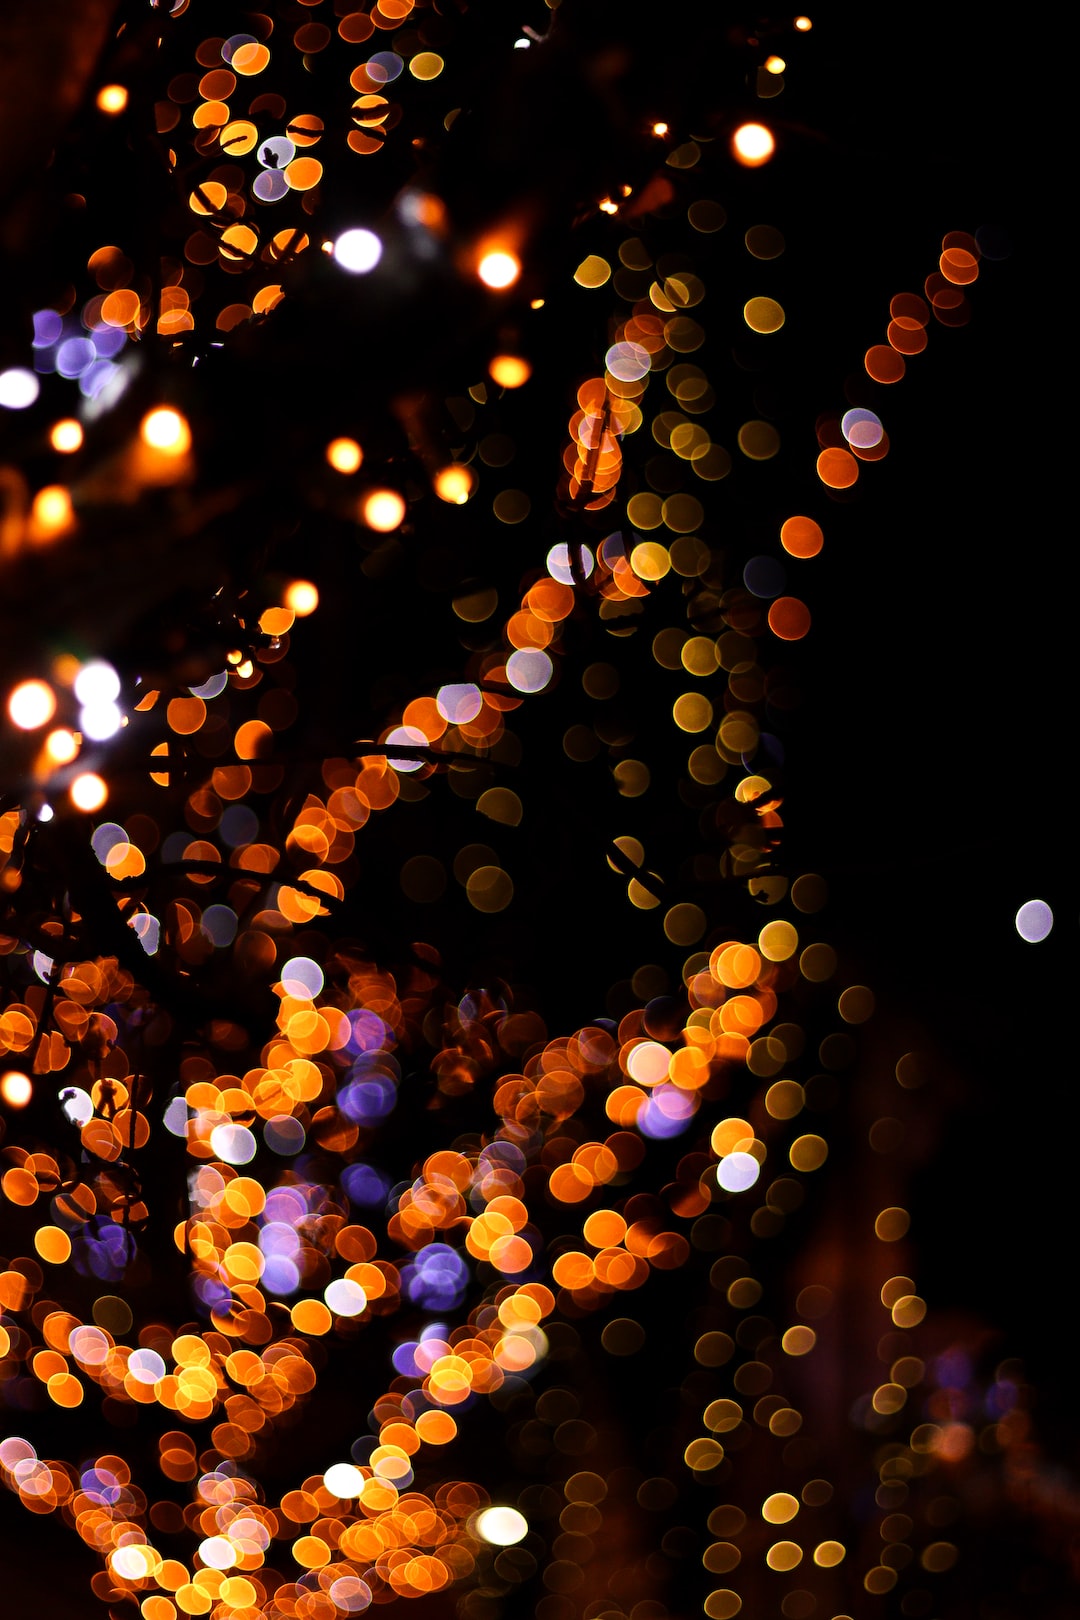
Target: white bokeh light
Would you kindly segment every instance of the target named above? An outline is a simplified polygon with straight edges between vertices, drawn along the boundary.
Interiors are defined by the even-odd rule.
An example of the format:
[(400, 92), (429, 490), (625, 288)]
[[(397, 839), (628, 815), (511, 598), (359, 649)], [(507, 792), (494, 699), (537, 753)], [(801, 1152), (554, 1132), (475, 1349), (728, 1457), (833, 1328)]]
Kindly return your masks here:
[(346, 231), (333, 243), (333, 258), (345, 270), (355, 275), (370, 272), (378, 263), (382, 255), (382, 242), (370, 229), (354, 228)]

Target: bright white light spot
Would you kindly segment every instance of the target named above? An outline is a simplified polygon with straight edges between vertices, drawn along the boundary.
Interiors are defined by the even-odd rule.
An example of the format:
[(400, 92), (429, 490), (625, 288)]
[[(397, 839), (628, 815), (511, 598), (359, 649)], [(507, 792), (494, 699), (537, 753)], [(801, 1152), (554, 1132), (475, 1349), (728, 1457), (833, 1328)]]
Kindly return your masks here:
[(150, 1387), (166, 1374), (166, 1363), (159, 1353), (147, 1348), (140, 1348), (133, 1351), (128, 1362), (128, 1373), (137, 1381)]
[(213, 1569), (223, 1570), (231, 1567), (237, 1562), (237, 1550), (225, 1536), (213, 1536), (202, 1541), (199, 1545), (197, 1551), (204, 1564)]
[(210, 1133), (210, 1145), (215, 1155), (227, 1163), (235, 1165), (246, 1164), (254, 1158), (257, 1147), (256, 1138), (248, 1128), (233, 1123), (216, 1126)]
[(75, 758), (78, 752), (78, 746), (74, 734), (66, 728), (59, 728), (49, 734), (45, 742), (45, 750), (52, 762), (58, 764), (68, 763)]
[(331, 1311), (340, 1316), (349, 1317), (360, 1315), (366, 1307), (367, 1297), (361, 1285), (347, 1278), (333, 1280), (324, 1291), (324, 1300)]
[(42, 680), (26, 680), (14, 688), (8, 700), (8, 714), (14, 724), (22, 730), (33, 730), (47, 723), (56, 710), (56, 698), (50, 686)]
[(514, 284), (521, 273), (521, 264), (515, 255), (506, 251), (493, 251), (484, 255), (478, 266), (478, 273), (481, 280), (489, 287), (496, 290), (504, 289)]
[(37, 813), (37, 820), (40, 822), (48, 822), (53, 819), (55, 813), (52, 806), (46, 803), (40, 806)]
[(365, 523), (371, 528), (379, 532), (389, 532), (398, 527), (405, 516), (406, 508), (404, 500), (395, 490), (377, 490), (370, 493), (365, 499), (362, 506), (362, 516)]
[(367, 229), (355, 228), (343, 233), (334, 243), (333, 254), (336, 262), (347, 272), (358, 274), (370, 272), (380, 260), (382, 253), (382, 244), (377, 235)]
[(339, 1463), (331, 1466), (323, 1475), (323, 1482), (327, 1490), (336, 1497), (342, 1500), (358, 1497), (362, 1492), (366, 1479), (357, 1467), (347, 1463)]
[(737, 129), (732, 138), (732, 147), (737, 160), (745, 166), (754, 167), (762, 165), (772, 156), (775, 149), (775, 140), (770, 130), (763, 125), (756, 123), (746, 123)]
[(67, 1119), (80, 1126), (85, 1125), (94, 1115), (94, 1103), (89, 1093), (78, 1087), (63, 1087), (59, 1093), (62, 1109)]
[(514, 652), (507, 661), (506, 670), (508, 682), (518, 690), (525, 693), (535, 693), (546, 687), (551, 678), (553, 668), (551, 659), (542, 649), (524, 648)]
[[(549, 574), (559, 582), (569, 585), (575, 584), (569, 547), (561, 542), (553, 546), (547, 555), (546, 564)], [(585, 578), (591, 577), (594, 567), (593, 553), (585, 546), (580, 546), (581, 575)]]
[(69, 790), (69, 795), (76, 808), (86, 812), (93, 812), (102, 807), (108, 798), (108, 787), (100, 776), (92, 772), (87, 772), (80, 775), (73, 781)]
[(147, 1575), (151, 1567), (151, 1559), (147, 1556), (148, 1550), (145, 1546), (133, 1545), (125, 1545), (114, 1550), (109, 1557), (109, 1562), (114, 1574), (120, 1579), (131, 1580), (141, 1579)]
[(104, 660), (92, 660), (81, 668), (74, 682), (75, 695), (80, 703), (84, 705), (112, 702), (119, 696), (121, 683), (116, 670)]
[(717, 1166), (717, 1179), (721, 1187), (730, 1192), (741, 1192), (752, 1186), (758, 1178), (760, 1169), (757, 1159), (749, 1153), (736, 1151), (727, 1155)]
[[(388, 750), (393, 744), (424, 748), (428, 743), (428, 737), (416, 727), (408, 726), (400, 726), (391, 731), (385, 740)], [(423, 758), (401, 757), (393, 757), (388, 753), (386, 762), (399, 772), (412, 772), (420, 769), (424, 762)]]
[(32, 1083), (27, 1075), (18, 1070), (10, 1070), (0, 1080), (0, 1097), (11, 1107), (19, 1108), (24, 1106), (29, 1102), (32, 1095)]
[(510, 1546), (522, 1540), (528, 1532), (529, 1526), (523, 1515), (515, 1509), (504, 1506), (493, 1506), (481, 1512), (476, 1521), (476, 1530), (482, 1538), (492, 1544), (500, 1546)]
[(1035, 899), (1027, 902), (1019, 908), (1015, 918), (1016, 929), (1022, 938), (1031, 943), (1037, 943), (1047, 938), (1053, 927), (1053, 914), (1049, 905), (1041, 900)]
[(476, 718), (483, 706), (483, 699), (479, 688), (471, 683), (443, 685), (439, 690), (436, 699), (436, 706), (441, 716), (451, 724), (465, 724)]
[(292, 958), (285, 963), (281, 972), (281, 982), (286, 994), (296, 998), (314, 999), (324, 987), (324, 974), (318, 963), (309, 957), (298, 956)]
[(117, 705), (112, 702), (94, 702), (83, 707), (80, 713), (80, 728), (84, 735), (94, 741), (105, 740), (113, 736), (120, 730), (123, 723), (123, 717)]
[(629, 382), (639, 380), (646, 375), (651, 366), (651, 356), (643, 346), (629, 341), (620, 341), (611, 346), (606, 353), (605, 362), (608, 371), (619, 380)]
[(24, 409), (33, 404), (39, 396), (40, 384), (34, 373), (24, 368), (15, 367), (0, 372), (0, 406), (10, 409)]
[(191, 435), (187, 422), (179, 412), (169, 407), (159, 407), (148, 413), (141, 424), (140, 432), (145, 443), (167, 455), (180, 456), (190, 447)]

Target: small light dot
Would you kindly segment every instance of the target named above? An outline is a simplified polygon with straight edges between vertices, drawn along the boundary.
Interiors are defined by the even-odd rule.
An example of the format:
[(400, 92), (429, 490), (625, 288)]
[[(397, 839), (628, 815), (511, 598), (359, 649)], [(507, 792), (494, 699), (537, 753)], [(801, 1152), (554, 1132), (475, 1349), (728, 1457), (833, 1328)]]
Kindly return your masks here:
[(434, 486), (436, 494), (443, 500), (451, 504), (466, 504), (476, 479), (468, 467), (458, 464), (451, 464), (440, 470), (436, 477)]
[(760, 166), (771, 158), (775, 150), (775, 140), (770, 130), (763, 125), (756, 123), (746, 123), (737, 129), (732, 138), (732, 145), (735, 157), (743, 166), (752, 167)]
[(56, 710), (56, 697), (49, 685), (42, 680), (27, 680), (15, 687), (8, 700), (8, 714), (13, 723), (22, 730), (35, 730), (49, 721)]
[(363, 521), (371, 528), (380, 532), (389, 532), (397, 528), (404, 518), (406, 507), (404, 500), (396, 491), (381, 489), (370, 492), (364, 499), (361, 510)]
[(84, 435), (82, 425), (74, 417), (61, 420), (54, 424), (50, 432), (50, 443), (55, 450), (62, 453), (70, 453), (76, 451), (82, 446)]
[(20, 1071), (12, 1070), (4, 1074), (0, 1081), (0, 1096), (11, 1108), (22, 1108), (29, 1102), (32, 1095), (32, 1084), (28, 1076)]
[(78, 743), (74, 734), (66, 728), (58, 728), (49, 734), (45, 742), (45, 752), (54, 764), (64, 764), (74, 759), (78, 752)]
[(69, 790), (70, 798), (77, 809), (87, 812), (92, 812), (102, 807), (107, 800), (108, 792), (106, 784), (100, 776), (92, 772), (85, 772), (74, 779)]
[(382, 243), (376, 234), (364, 228), (354, 228), (344, 232), (333, 244), (333, 254), (335, 261), (345, 270), (354, 274), (368, 273), (377, 265), (382, 255)]
[(0, 372), (0, 406), (10, 409), (25, 409), (32, 405), (38, 397), (40, 390), (40, 384), (33, 372), (21, 367), (13, 367)]
[(531, 367), (527, 361), (517, 356), (506, 354), (493, 357), (489, 367), (489, 374), (496, 383), (505, 388), (514, 388), (523, 385), (531, 376)]
[(332, 440), (326, 449), (326, 459), (334, 469), (344, 474), (351, 474), (359, 468), (363, 460), (363, 453), (359, 444), (351, 438), (343, 437)]
[(521, 1541), (528, 1532), (529, 1526), (523, 1515), (515, 1509), (504, 1506), (493, 1506), (483, 1511), (476, 1521), (476, 1530), (483, 1539), (494, 1545), (509, 1546)]
[(284, 605), (298, 617), (305, 617), (315, 612), (319, 603), (319, 594), (316, 586), (308, 580), (293, 580), (284, 592)]
[(98, 93), (96, 103), (100, 110), (111, 115), (116, 115), (123, 111), (128, 102), (129, 96), (126, 87), (118, 84), (111, 84), (103, 87)]
[(140, 427), (141, 436), (146, 444), (167, 455), (179, 456), (185, 453), (191, 444), (191, 435), (187, 422), (179, 412), (169, 407), (158, 407), (147, 414)]

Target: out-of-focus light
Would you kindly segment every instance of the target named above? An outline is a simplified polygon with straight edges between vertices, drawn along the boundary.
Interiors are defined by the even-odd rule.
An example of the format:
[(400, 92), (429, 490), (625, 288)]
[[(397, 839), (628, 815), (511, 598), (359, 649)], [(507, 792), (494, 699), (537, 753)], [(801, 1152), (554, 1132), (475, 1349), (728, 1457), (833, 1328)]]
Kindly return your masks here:
[(361, 516), (367, 526), (379, 532), (389, 532), (397, 528), (405, 517), (406, 505), (400, 494), (395, 491), (386, 489), (372, 490), (364, 499), (361, 508)]
[(435, 493), (444, 501), (451, 504), (465, 504), (472, 492), (475, 482), (475, 476), (467, 466), (455, 463), (442, 468), (436, 476), (434, 483)]
[(505, 250), (493, 250), (484, 254), (478, 265), (478, 274), (482, 282), (489, 287), (496, 290), (508, 288), (516, 282), (521, 272), (521, 263), (515, 255)]
[(1038, 943), (1047, 938), (1053, 928), (1053, 914), (1049, 905), (1042, 900), (1034, 899), (1023, 904), (1016, 913), (1015, 924), (1017, 931), (1024, 940), (1031, 943)]
[(721, 1160), (717, 1167), (716, 1173), (719, 1184), (727, 1191), (737, 1192), (746, 1190), (757, 1181), (760, 1169), (757, 1159), (751, 1154), (740, 1151), (734, 1151)]
[(95, 741), (103, 741), (115, 735), (123, 726), (123, 716), (117, 705), (111, 701), (90, 703), (80, 710), (80, 726), (84, 735)]
[(368, 273), (376, 266), (382, 255), (382, 242), (376, 234), (364, 228), (353, 228), (344, 232), (333, 244), (333, 255), (336, 263), (349, 273), (356, 274)]
[(809, 31), (812, 27), (812, 21), (808, 16), (800, 15), (794, 19), (794, 25), (795, 29), (801, 32)]
[(90, 705), (115, 701), (120, 692), (120, 679), (115, 669), (104, 660), (91, 660), (81, 667), (74, 681), (75, 696), (82, 705)]
[(308, 616), (315, 612), (319, 603), (319, 594), (317, 588), (312, 582), (305, 580), (294, 580), (287, 587), (284, 593), (283, 605), (290, 609), (298, 617)]
[(23, 730), (34, 730), (47, 723), (52, 717), (56, 708), (56, 699), (52, 688), (43, 681), (32, 678), (17, 685), (8, 698), (8, 714), (14, 725)]
[(47, 823), (54, 819), (55, 813), (51, 805), (45, 803), (40, 806), (37, 812), (37, 821)]
[(499, 385), (506, 388), (513, 388), (521, 386), (528, 380), (531, 374), (531, 366), (526, 360), (518, 356), (507, 354), (494, 356), (489, 366), (489, 373), (494, 381)]
[(782, 74), (785, 70), (787, 65), (784, 59), (776, 55), (770, 55), (766, 60), (764, 64), (765, 70), (771, 74), (776, 75)]
[(346, 1463), (337, 1463), (328, 1468), (323, 1477), (324, 1486), (333, 1495), (343, 1501), (359, 1496), (364, 1488), (365, 1477), (354, 1465)]
[(29, 521), (29, 530), (32, 538), (40, 541), (59, 535), (70, 527), (75, 519), (69, 490), (64, 485), (48, 485), (37, 491), (32, 504)]
[(84, 437), (83, 428), (75, 418), (66, 418), (55, 423), (50, 431), (50, 443), (55, 450), (62, 453), (71, 453), (78, 450), (82, 445)]
[(50, 762), (58, 765), (68, 763), (75, 758), (78, 752), (79, 744), (73, 732), (66, 728), (58, 728), (50, 733), (45, 741), (45, 752)]
[[(566, 543), (558, 542), (547, 554), (546, 563), (549, 574), (561, 583), (572, 586), (576, 583), (569, 549)], [(583, 545), (578, 548), (581, 574), (585, 579), (592, 575), (594, 567), (594, 558), (589, 548)]]
[(475, 1522), (476, 1531), (486, 1541), (497, 1546), (510, 1546), (520, 1541), (527, 1535), (529, 1527), (526, 1518), (516, 1509), (505, 1506), (492, 1506), (480, 1513)]
[(737, 160), (743, 165), (749, 167), (761, 166), (771, 158), (775, 150), (775, 140), (771, 132), (766, 126), (756, 123), (747, 123), (738, 127), (732, 138), (732, 149)]
[(600, 210), (608, 214), (613, 215), (617, 213), (619, 204), (609, 197), (605, 197), (599, 204)]
[(33, 372), (21, 367), (13, 367), (0, 372), (0, 406), (10, 409), (25, 409), (32, 405), (38, 397), (41, 385)]
[(0, 1096), (9, 1107), (18, 1108), (25, 1107), (32, 1097), (32, 1084), (29, 1077), (20, 1071), (12, 1070), (5, 1073), (0, 1080)]
[(101, 111), (111, 115), (116, 115), (123, 111), (127, 105), (129, 97), (128, 90), (123, 86), (116, 83), (104, 86), (100, 89), (96, 98), (96, 104)]
[(330, 442), (326, 449), (326, 459), (334, 469), (344, 474), (352, 474), (362, 465), (363, 453), (359, 444), (351, 438), (341, 437)]
[(92, 772), (85, 772), (76, 777), (68, 791), (73, 804), (77, 809), (87, 812), (92, 812), (101, 808), (107, 800), (108, 794), (107, 785), (100, 776)]
[(218, 1535), (204, 1539), (199, 1545), (198, 1554), (203, 1563), (212, 1569), (222, 1570), (230, 1568), (237, 1562), (237, 1550), (227, 1537)]
[(190, 429), (184, 417), (172, 407), (157, 407), (144, 417), (140, 429), (141, 436), (146, 444), (166, 455), (180, 456), (189, 449), (191, 442)]
[(658, 122), (653, 125), (653, 134), (658, 137), (662, 137), (666, 136), (669, 130), (669, 125), (665, 122)]

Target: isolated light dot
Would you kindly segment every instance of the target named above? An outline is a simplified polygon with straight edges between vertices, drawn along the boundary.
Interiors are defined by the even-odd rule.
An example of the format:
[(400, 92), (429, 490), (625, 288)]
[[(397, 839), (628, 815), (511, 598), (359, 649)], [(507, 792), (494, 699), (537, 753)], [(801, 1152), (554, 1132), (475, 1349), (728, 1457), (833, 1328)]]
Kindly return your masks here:
[(324, 1291), (324, 1299), (328, 1307), (338, 1316), (351, 1317), (360, 1315), (367, 1306), (367, 1295), (361, 1285), (347, 1278), (340, 1278), (332, 1281)]
[(667, 134), (669, 127), (666, 122), (658, 122), (653, 125), (653, 134), (658, 137), (661, 138)]
[(101, 111), (111, 115), (115, 115), (123, 111), (127, 104), (129, 97), (126, 87), (115, 83), (101, 87), (96, 98), (96, 104)]
[(22, 682), (14, 688), (8, 699), (8, 714), (14, 725), (24, 730), (34, 730), (47, 723), (56, 710), (56, 698), (50, 686), (44, 681), (33, 679)]
[(179, 456), (186, 452), (191, 443), (190, 429), (184, 417), (172, 407), (156, 407), (144, 417), (140, 427), (140, 434), (146, 444), (166, 455)]
[(528, 1532), (529, 1526), (523, 1515), (515, 1509), (504, 1506), (491, 1506), (478, 1516), (475, 1527), (480, 1536), (489, 1543), (501, 1546), (510, 1546), (522, 1540)]
[(72, 453), (81, 447), (84, 437), (83, 428), (75, 418), (66, 418), (55, 423), (50, 431), (50, 443), (55, 450), (62, 453)]
[(496, 250), (487, 253), (481, 258), (478, 268), (479, 278), (490, 288), (500, 290), (513, 285), (521, 274), (521, 264), (515, 255), (505, 250)]
[(506, 388), (514, 388), (523, 385), (531, 376), (531, 367), (527, 361), (518, 356), (507, 354), (494, 356), (489, 365), (489, 373), (495, 383)]
[(69, 795), (75, 807), (86, 812), (92, 812), (102, 807), (108, 798), (108, 787), (100, 776), (92, 772), (79, 774), (72, 783), (69, 790)]
[(64, 485), (47, 485), (35, 493), (30, 516), (30, 532), (32, 537), (40, 540), (60, 533), (72, 524), (74, 515), (70, 492)]
[(29, 1077), (20, 1071), (12, 1070), (4, 1074), (0, 1081), (0, 1096), (10, 1107), (21, 1108), (30, 1101), (32, 1094), (32, 1083)]
[(346, 1463), (337, 1463), (328, 1468), (323, 1477), (324, 1486), (333, 1495), (343, 1501), (361, 1495), (365, 1482), (365, 1476), (354, 1465)]
[(56, 764), (68, 763), (75, 758), (78, 752), (78, 743), (73, 733), (68, 728), (58, 728), (49, 734), (45, 741), (45, 750), (50, 760)]
[(368, 527), (380, 532), (389, 532), (398, 527), (405, 516), (406, 504), (400, 494), (391, 490), (381, 489), (370, 492), (364, 499), (361, 509), (362, 518)]
[(736, 1151), (727, 1155), (717, 1166), (717, 1180), (724, 1189), (731, 1192), (739, 1192), (747, 1189), (755, 1183), (758, 1178), (760, 1167), (756, 1158), (748, 1153)]
[(766, 60), (764, 64), (765, 70), (771, 74), (776, 75), (782, 74), (785, 70), (787, 65), (784, 59), (776, 55), (770, 55)]
[(315, 612), (319, 603), (319, 594), (317, 588), (312, 582), (304, 580), (296, 580), (291, 582), (284, 592), (284, 606), (291, 610), (297, 617), (305, 617)]
[(382, 243), (376, 234), (364, 228), (354, 228), (344, 232), (333, 244), (333, 258), (348, 273), (359, 274), (370, 272), (382, 257)]
[(344, 474), (351, 474), (359, 468), (363, 460), (363, 453), (360, 445), (353, 439), (346, 437), (335, 438), (328, 444), (325, 452), (328, 463), (336, 470)]
[(443, 468), (437, 473), (434, 483), (435, 492), (442, 500), (450, 504), (465, 504), (472, 492), (475, 482), (475, 476), (467, 466), (454, 463)]
[(1031, 943), (1037, 943), (1047, 938), (1053, 927), (1053, 914), (1049, 905), (1042, 900), (1034, 899), (1022, 905), (1016, 913), (1015, 924), (1017, 931), (1023, 939)]
[(732, 149), (737, 160), (743, 165), (749, 167), (760, 166), (769, 160), (775, 151), (775, 140), (770, 130), (765, 126), (758, 123), (747, 123), (738, 127), (732, 138)]
[(25, 409), (32, 405), (38, 397), (40, 390), (38, 378), (26, 368), (14, 367), (0, 372), (0, 406), (10, 409)]

